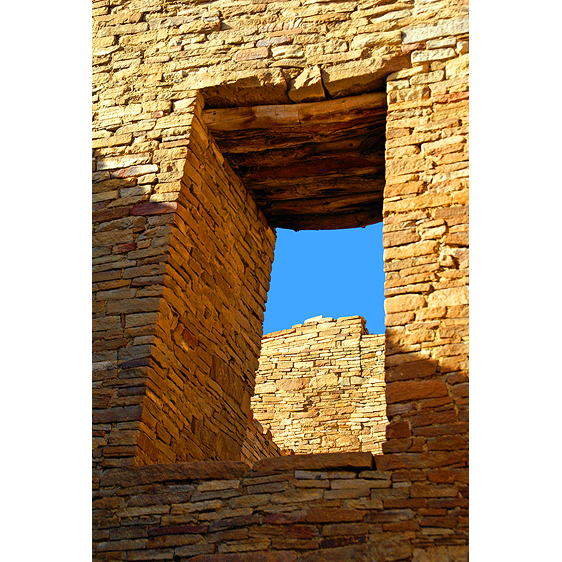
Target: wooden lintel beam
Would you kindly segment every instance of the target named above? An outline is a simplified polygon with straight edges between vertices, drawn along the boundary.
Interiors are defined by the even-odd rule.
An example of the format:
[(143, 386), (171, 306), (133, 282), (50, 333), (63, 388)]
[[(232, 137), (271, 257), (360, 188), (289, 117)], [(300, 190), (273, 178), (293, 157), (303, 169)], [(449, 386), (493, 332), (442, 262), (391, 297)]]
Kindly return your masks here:
[(373, 205), (369, 210), (338, 213), (334, 213), (323, 215), (298, 215), (268, 216), (267, 211), (264, 213), (268, 220), (269, 226), (297, 230), (327, 230), (362, 227), (377, 223), (382, 221), (382, 203)]
[(250, 107), (226, 108), (218, 108), (203, 111), (203, 118), (210, 131), (235, 131), (253, 129), (270, 129), (305, 125), (310, 126), (350, 121), (378, 109), (385, 109), (387, 104), (385, 92), (376, 92), (362, 95), (310, 103), (279, 105), (265, 105)]

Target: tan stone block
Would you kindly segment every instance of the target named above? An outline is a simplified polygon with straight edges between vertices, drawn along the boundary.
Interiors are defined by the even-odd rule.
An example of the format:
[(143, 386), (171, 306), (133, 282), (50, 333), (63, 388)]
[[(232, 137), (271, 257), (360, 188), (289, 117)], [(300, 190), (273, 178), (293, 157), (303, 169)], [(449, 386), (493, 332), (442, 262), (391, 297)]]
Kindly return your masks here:
[(388, 314), (388, 312), (385, 316), (385, 324), (387, 327), (398, 326), (404, 326), (413, 320), (415, 316), (415, 312), (405, 312), (407, 313), (402, 313)]
[(352, 40), (350, 45), (350, 49), (363, 49), (367, 47), (371, 47), (378, 44), (388, 45), (391, 44), (400, 44), (401, 40), (401, 33), (398, 29), (397, 31), (374, 33), (357, 34)]
[(415, 316), (418, 321), (422, 320), (436, 319), (445, 317), (447, 313), (447, 308), (443, 306), (442, 307), (428, 308), (422, 309), (417, 311)]
[(415, 230), (412, 229), (408, 230), (403, 230), (391, 232), (387, 232), (383, 233), (383, 247), (387, 248), (397, 246), (408, 244), (419, 241), (420, 237)]
[(454, 59), (447, 61), (445, 67), (445, 71), (447, 79), (459, 77), (463, 76), (467, 76), (469, 72), (469, 54), (464, 54)]
[(423, 240), (434, 239), (438, 239), (442, 237), (446, 233), (447, 229), (446, 225), (437, 226), (432, 228), (428, 228), (421, 231), (421, 237)]
[(314, 66), (305, 70), (289, 83), (288, 95), (293, 102), (298, 103), (316, 101), (320, 101), (326, 99), (326, 94), (322, 82), (321, 72), (319, 66)]
[(447, 193), (429, 193), (427, 194), (420, 195), (413, 197), (405, 198), (401, 200), (389, 202), (385, 203), (385, 212), (402, 212), (422, 208), (427, 208), (447, 206), (451, 204), (452, 200), (452, 196)]
[(405, 68), (398, 71), (389, 75), (387, 79), (389, 81), (399, 80), (405, 78), (410, 78), (418, 74), (421, 74), (428, 71), (429, 67), (428, 65), (420, 65), (413, 67), (409, 68)]
[(426, 299), (420, 295), (401, 295), (392, 297), (385, 299), (385, 312), (388, 314), (415, 311), (425, 307), (426, 303)]
[(403, 402), (428, 398), (447, 396), (447, 389), (446, 384), (442, 381), (432, 380), (426, 381), (400, 381), (387, 383), (386, 392), (386, 400), (389, 405), (397, 402)]
[(113, 135), (106, 137), (96, 139), (92, 141), (92, 148), (98, 148), (130, 144), (132, 141), (132, 133), (117, 135)]
[(96, 168), (98, 171), (109, 170), (115, 170), (121, 168), (128, 168), (126, 167), (150, 163), (151, 158), (150, 154), (141, 153), (139, 154), (118, 156), (113, 158), (109, 157), (101, 159), (97, 162)]
[(391, 176), (386, 178), (386, 184), (385, 189), (387, 185), (388, 186), (396, 184), (402, 184), (408, 182), (413, 182), (419, 180), (419, 173), (412, 174), (407, 174), (399, 176)]
[(447, 48), (434, 49), (423, 51), (414, 51), (412, 54), (412, 64), (423, 62), (442, 60), (450, 59), (456, 56), (455, 50), (451, 47)]
[(385, 248), (384, 253), (384, 260), (404, 259), (419, 256), (436, 254), (435, 253), (438, 247), (438, 241), (425, 241), (421, 242), (413, 243), (402, 246), (389, 248)]
[(411, 133), (410, 135), (410, 130), (408, 128), (408, 133), (397, 137), (387, 138), (386, 145), (387, 149), (395, 147), (410, 145), (418, 145), (424, 142), (429, 142), (438, 140), (440, 136), (439, 133), (433, 132)]
[(304, 379), (305, 378), (300, 378), (296, 379), (283, 379), (276, 381), (275, 385), (277, 390), (282, 391), (294, 391), (301, 390), (307, 386), (308, 386), (309, 380), (308, 378)]
[(430, 99), (430, 91), (429, 87), (422, 85), (423, 86), (412, 87), (388, 91), (388, 98), (389, 104), (394, 103), (407, 102)]
[(420, 193), (425, 183), (417, 181), (413, 181), (415, 182), (410, 182), (394, 184), (388, 184), (385, 186), (384, 195), (385, 199), (398, 196), (405, 195), (414, 195)]
[(456, 232), (446, 235), (443, 240), (443, 243), (452, 246), (469, 246), (469, 232)]
[(450, 288), (437, 290), (430, 294), (427, 299), (428, 307), (431, 308), (447, 306), (452, 306), (468, 304), (468, 287), (456, 287), (454, 288)]
[(428, 170), (432, 168), (432, 163), (424, 158), (401, 158), (399, 159), (394, 159), (387, 162), (386, 169), (386, 174), (390, 176), (395, 175), (402, 175), (415, 172)]
[(330, 373), (324, 374), (319, 374), (311, 378), (309, 384), (310, 388), (321, 388), (335, 386), (337, 385), (338, 379), (337, 375)]
[(257, 48), (245, 49), (237, 51), (234, 56), (234, 60), (242, 61), (243, 60), (250, 60), (261, 59), (269, 57), (269, 47), (259, 47)]
[(391, 125), (387, 126), (386, 137), (387, 140), (397, 138), (403, 137), (411, 134), (412, 130), (411, 128), (396, 128)]
[(437, 70), (437, 71), (421, 74), (416, 75), (411, 78), (410, 81), (412, 85), (423, 84), (427, 84), (436, 82), (441, 81), (444, 77), (446, 73), (442, 70)]

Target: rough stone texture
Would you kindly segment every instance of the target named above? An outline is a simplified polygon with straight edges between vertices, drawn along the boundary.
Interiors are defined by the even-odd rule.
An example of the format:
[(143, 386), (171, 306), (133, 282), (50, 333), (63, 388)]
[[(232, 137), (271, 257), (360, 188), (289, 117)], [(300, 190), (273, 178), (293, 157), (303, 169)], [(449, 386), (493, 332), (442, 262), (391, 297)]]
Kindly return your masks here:
[[(93, 206), (94, 560), (305, 561), (358, 560), (467, 561), (468, 523), (468, 34), (466, 1), (387, 0), (258, 2), (223, 0), (185, 3), (160, 0), (101, 0), (93, 2)], [(343, 466), (318, 468), (324, 460), (295, 460), (299, 455), (260, 460), (251, 472), (236, 463), (229, 474), (215, 475), (213, 466), (186, 475), (178, 462), (213, 458), (238, 463), (251, 419), (249, 408), (260, 345), (262, 316), (275, 237), (264, 216), (276, 191), (267, 178), (268, 199), (243, 184), (252, 174), (250, 159), (239, 165), (209, 133), (203, 113), (214, 108), (290, 107), (289, 83), (314, 66), (320, 67), (323, 87), (334, 99), (313, 103), (340, 103), (344, 116), (335, 124), (319, 124), (309, 151), (319, 151), (331, 176), (314, 186), (315, 207), (325, 210), (321, 223), (303, 219), (306, 228), (331, 228), (345, 200), (344, 227), (384, 220), (386, 318), (385, 375), (389, 393), (387, 439), (370, 467)], [(282, 213), (309, 208), (311, 191), (294, 163), (304, 157), (291, 151), (299, 141), (284, 148), (276, 144), (276, 132), (259, 139), (264, 157), (272, 142), (296, 183), (282, 194), (287, 202)], [(386, 100), (349, 134), (348, 98), (382, 95)], [(353, 203), (353, 190), (373, 207), (361, 216)], [(282, 139), (295, 138), (306, 124), (298, 120)], [(280, 163), (276, 152), (270, 172)]]
[(289, 87), (288, 94), (291, 100), (296, 103), (319, 101), (326, 99), (326, 93), (323, 86), (321, 71), (319, 66), (315, 66), (309, 69), (306, 69), (294, 79), (290, 82)]
[[(115, 470), (122, 478), (104, 477), (99, 490), (94, 493), (93, 518), (99, 538), (95, 542), (93, 556), (94, 561), (115, 560), (190, 560), (195, 562), (340, 561), (347, 560), (385, 562), (408, 560), (414, 562), (443, 561), (468, 562), (467, 548), (460, 540), (469, 501), (451, 496), (452, 485), (408, 487), (400, 473), (372, 469), (373, 457), (368, 453), (347, 453), (343, 454), (298, 455), (260, 462), (244, 472), (236, 469), (231, 476), (216, 480), (225, 463), (213, 462), (168, 466), (156, 473), (150, 484), (145, 476), (159, 467), (136, 467)], [(205, 464), (209, 467), (207, 473), (199, 473), (190, 465)], [(458, 469), (448, 480), (463, 481), (463, 473)], [(278, 465), (274, 474), (266, 465), (274, 462)], [(420, 519), (416, 519), (416, 510), (425, 513)]]
[(349, 451), (381, 452), (381, 444), (385, 437), (386, 415), (384, 372), (384, 336), (368, 335), (363, 318), (356, 316), (336, 320), (329, 318), (313, 318), (282, 332), (264, 335), (252, 406), (255, 418), (272, 432), (274, 442), (282, 449), (288, 449), (298, 453), (315, 453)]
[(270, 430), (266, 430), (258, 420), (253, 419), (249, 425), (247, 433), (243, 445), (241, 455), (242, 460), (251, 464), (261, 459), (281, 456), (283, 454), (276, 442), (274, 442), (272, 434)]
[[(139, 463), (187, 461), (197, 459), (238, 459), (247, 432), (263, 315), (273, 254), (274, 234), (240, 181), (229, 169), (201, 120), (201, 98), (191, 98), (175, 116), (162, 116), (154, 121), (160, 140), (154, 141), (146, 158), (156, 162), (159, 171), (150, 186), (133, 191), (135, 179), (110, 179), (94, 184), (95, 192), (107, 185), (115, 195), (94, 213), (94, 284), (95, 389), (94, 396), (94, 456), (104, 468), (127, 464), (135, 457)], [(96, 153), (96, 170), (139, 162), (138, 155), (107, 158)]]

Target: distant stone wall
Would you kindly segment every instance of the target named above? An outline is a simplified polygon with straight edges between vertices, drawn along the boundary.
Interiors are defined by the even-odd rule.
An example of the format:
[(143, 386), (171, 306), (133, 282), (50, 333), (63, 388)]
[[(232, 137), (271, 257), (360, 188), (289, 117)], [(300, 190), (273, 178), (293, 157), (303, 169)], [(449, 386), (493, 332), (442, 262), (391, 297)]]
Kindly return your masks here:
[(254, 415), (263, 425), (271, 430), (274, 440), (281, 449), (292, 449), (296, 453), (312, 453), (354, 451), (380, 452), (385, 436), (386, 419), (384, 393), (384, 336), (367, 335), (364, 318), (356, 316), (337, 319), (317, 317), (283, 331), (265, 335), (262, 340), (262, 349), (252, 405)]

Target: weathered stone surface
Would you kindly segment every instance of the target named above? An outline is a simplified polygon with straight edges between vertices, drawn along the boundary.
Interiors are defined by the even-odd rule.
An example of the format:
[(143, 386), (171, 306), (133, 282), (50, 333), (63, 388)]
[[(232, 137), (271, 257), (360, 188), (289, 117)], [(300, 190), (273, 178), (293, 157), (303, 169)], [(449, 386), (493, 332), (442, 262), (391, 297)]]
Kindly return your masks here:
[(267, 58), (269, 55), (269, 47), (257, 47), (257, 48), (241, 50), (235, 54), (235, 60), (250, 60)]
[(425, 298), (421, 295), (401, 295), (388, 298), (385, 301), (385, 310), (387, 314), (405, 312), (410, 311), (414, 311), (425, 306), (426, 302)]
[(314, 508), (309, 510), (306, 515), (306, 521), (311, 523), (344, 522), (352, 522), (361, 521), (364, 517), (364, 512), (356, 509), (326, 508)]
[(142, 411), (142, 406), (128, 406), (120, 408), (110, 408), (103, 410), (94, 410), (93, 415), (93, 423), (108, 423), (112, 422), (135, 421), (141, 419)]
[[(335, 2), (329, 1), (231, 3), (215, 0), (179, 4), (157, 0), (118, 0), (93, 4), (93, 88), (94, 396), (94, 560), (100, 560), (269, 560), (288, 561), (397, 560), (465, 562), (467, 538), (467, 466), (468, 296), (468, 19), (466, 2)], [(278, 454), (267, 428), (251, 421), (250, 406), (275, 237), (266, 222), (291, 219), (300, 212), (303, 216), (292, 227), (329, 228), (369, 224), (384, 219), (388, 243), (385, 264), (387, 302), (386, 370), (389, 428), (384, 454), (376, 457), (377, 468), (349, 466), (235, 474), (224, 470), (216, 480), (206, 468), (191, 473), (203, 479), (184, 480), (185, 473), (170, 468), (165, 479), (155, 468), (185, 459), (239, 459), (245, 435), (255, 443), (248, 458)], [(351, 361), (309, 376), (305, 357), (288, 368), (305, 374), (297, 384), (274, 381), (276, 392), (333, 391), (340, 405), (315, 416), (295, 402), (288, 405), (297, 422), (328, 435), (337, 415), (349, 417), (349, 433), (334, 434), (330, 447), (355, 448), (375, 412), (353, 410), (350, 391), (368, 384), (360, 345), (359, 368)], [(203, 110), (203, 99), (208, 112), (217, 108), (268, 109), (270, 122), (258, 131), (245, 122), (237, 129), (209, 133)], [(293, 104), (289, 84), (318, 67), (331, 99)], [(115, 471), (131, 469), (148, 464), (144, 479), (119, 478)], [(366, 107), (363, 96), (382, 97), (383, 103)], [(383, 468), (387, 478), (367, 477)], [(320, 208), (325, 215), (320, 223), (313, 218)], [(347, 337), (331, 348), (347, 347)]]
[(442, 36), (447, 36), (456, 35), (469, 32), (469, 17), (461, 17), (459, 18), (455, 18), (436, 25), (424, 25), (411, 28), (403, 31), (403, 37), (402, 41), (404, 44), (413, 43), (424, 41)]
[(354, 468), (372, 468), (372, 457), (371, 453), (365, 452), (357, 452), (355, 453), (328, 453), (301, 455), (295, 455), (284, 457), (264, 459), (254, 465), (253, 470), (260, 473), (274, 473), (283, 472), (289, 470), (318, 470), (356, 467)]
[(435, 291), (428, 296), (428, 307), (453, 306), (468, 304), (468, 287), (453, 287), (455, 288), (439, 289)]
[(447, 396), (447, 388), (445, 382), (434, 380), (424, 381), (392, 382), (387, 385), (386, 396), (387, 403), (391, 404), (397, 402), (422, 399), (423, 398)]
[(185, 86), (201, 91), (207, 105), (214, 107), (233, 107), (245, 105), (278, 104), (290, 102), (287, 92), (287, 82), (281, 70), (274, 68), (251, 71), (228, 71), (221, 75), (206, 69), (201, 70), (186, 77)]
[(226, 461), (207, 461), (197, 462), (170, 464), (163, 464), (140, 467), (133, 467), (126, 469), (105, 472), (102, 476), (102, 485), (109, 486), (140, 485), (149, 483), (182, 480), (190, 481), (195, 480), (213, 480), (223, 478), (241, 477), (250, 468), (244, 462)]
[[(386, 420), (384, 409), (384, 370), (383, 336), (366, 335), (362, 316), (335, 319), (319, 316), (294, 327), (290, 333), (264, 335), (252, 406), (256, 418), (271, 430), (275, 442), (283, 449), (289, 449), (297, 453), (316, 453), (350, 451), (380, 452)], [(297, 405), (304, 401), (308, 406), (303, 412)], [(341, 399), (335, 397), (345, 391)]]
[(345, 63), (322, 69), (322, 77), (324, 85), (331, 97), (335, 98), (363, 93), (380, 89), (388, 75), (408, 64), (406, 56), (400, 51), (391, 55), (375, 56), (367, 62), (363, 61)]
[(412, 63), (419, 63), (429, 61), (433, 61), (449, 59), (453, 58), (456, 54), (454, 49), (450, 48), (444, 48), (440, 49), (436, 49), (424, 51), (415, 51), (412, 55)]
[(319, 66), (313, 66), (312, 68), (306, 69), (294, 79), (289, 84), (288, 94), (291, 100), (296, 103), (319, 101), (326, 99), (326, 95), (322, 81), (321, 71)]

